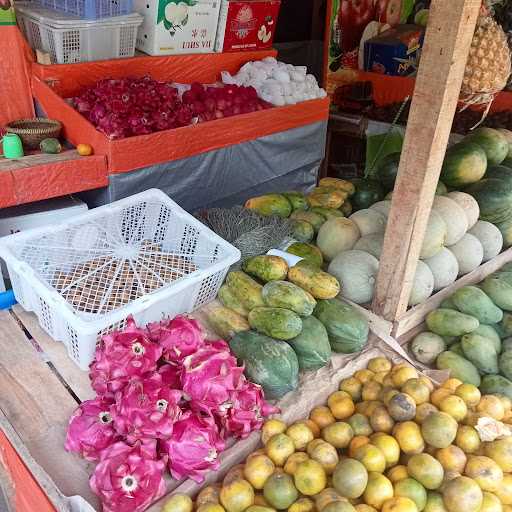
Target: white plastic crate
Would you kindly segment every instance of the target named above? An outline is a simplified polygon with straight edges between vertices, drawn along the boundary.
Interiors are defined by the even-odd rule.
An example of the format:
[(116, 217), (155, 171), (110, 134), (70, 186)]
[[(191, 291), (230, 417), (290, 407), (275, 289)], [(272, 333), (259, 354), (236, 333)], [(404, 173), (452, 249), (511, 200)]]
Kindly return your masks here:
[(137, 31), (143, 20), (141, 16), (136, 13), (124, 16), (94, 20), (85, 20), (76, 16), (51, 10), (29, 2), (17, 2), (15, 7), (18, 23), (31, 47), (49, 54), (52, 63), (64, 64), (130, 57), (134, 56)]
[(19, 303), (27, 310), (35, 312), (43, 329), (56, 340), (64, 342), (71, 358), (84, 370), (88, 368), (102, 334), (123, 326), (127, 316), (131, 314), (140, 325), (170, 316), (190, 312), (215, 298), (230, 266), (240, 260), (240, 252), (182, 209), (160, 190), (153, 189), (95, 209), (53, 226), (25, 231), (3, 238), (0, 243), (0, 255), (6, 262), (15, 295)]

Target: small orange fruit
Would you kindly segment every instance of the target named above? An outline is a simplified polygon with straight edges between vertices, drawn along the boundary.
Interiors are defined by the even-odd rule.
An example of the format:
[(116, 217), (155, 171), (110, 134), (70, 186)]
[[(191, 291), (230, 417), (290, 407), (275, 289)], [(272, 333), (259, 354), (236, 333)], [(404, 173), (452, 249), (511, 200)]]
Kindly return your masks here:
[(78, 144), (76, 148), (79, 155), (82, 156), (89, 156), (93, 154), (93, 149), (91, 145), (87, 144)]

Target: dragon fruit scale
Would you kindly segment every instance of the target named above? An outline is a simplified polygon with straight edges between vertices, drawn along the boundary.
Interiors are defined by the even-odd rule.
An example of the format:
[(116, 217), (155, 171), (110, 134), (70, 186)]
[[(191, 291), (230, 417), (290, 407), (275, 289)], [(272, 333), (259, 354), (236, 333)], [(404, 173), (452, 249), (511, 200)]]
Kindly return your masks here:
[(222, 415), (231, 403), (230, 398), (231, 392), (237, 389), (242, 382), (244, 367), (238, 367), (235, 359), (228, 350), (219, 349), (212, 345), (205, 345), (195, 353), (189, 356), (183, 361), (182, 388), (188, 399), (192, 402), (199, 402), (211, 408), (212, 412)]
[(172, 363), (181, 363), (184, 358), (196, 352), (204, 341), (204, 335), (200, 326), (196, 320), (190, 319), (184, 316), (178, 316), (171, 320), (165, 320), (159, 323), (153, 323), (148, 325), (148, 330), (150, 338), (154, 341), (158, 342), (163, 348), (163, 357), (165, 361)]
[(168, 457), (169, 469), (173, 478), (178, 479), (188, 477), (199, 483), (204, 480), (204, 475), (207, 471), (218, 469), (220, 462), (218, 458), (219, 453), (224, 450), (225, 444), (219, 432), (216, 424), (212, 419), (201, 417), (189, 411), (181, 420), (175, 423), (172, 435), (168, 440), (161, 443), (161, 452)]
[(166, 488), (163, 476), (165, 468), (166, 460), (157, 460), (156, 441), (147, 441), (143, 443), (137, 442), (133, 447), (123, 442), (117, 442), (102, 452), (101, 460), (97, 466), (90, 480), (91, 489), (101, 500), (104, 512), (139, 512), (145, 509), (154, 501), (165, 494)]
[(87, 460), (92, 461), (96, 461), (100, 459), (101, 452), (120, 438), (114, 429), (110, 409), (112, 405), (112, 401), (104, 399), (98, 398), (96, 399), (83, 402), (75, 411), (70, 419), (67, 432), (65, 446), (66, 450), (78, 453)]
[(101, 396), (112, 396), (121, 389), (134, 377), (141, 377), (145, 374), (156, 371), (158, 361), (162, 355), (162, 346), (150, 340), (145, 330), (137, 327), (133, 318), (129, 316), (124, 331), (116, 331), (103, 337), (101, 345), (96, 351), (95, 360), (90, 367), (90, 376), (92, 388)]
[(273, 406), (264, 400), (262, 387), (246, 380), (242, 385), (240, 389), (236, 390), (231, 393), (231, 407), (228, 409), (225, 417), (221, 419), (221, 423), (224, 429), (232, 435), (242, 438), (246, 438), (252, 431), (261, 429), (265, 418), (271, 415), (280, 412), (278, 408)]
[(116, 393), (116, 402), (112, 409), (112, 413), (114, 426), (118, 433), (123, 435), (129, 443), (148, 438), (166, 440), (172, 435), (174, 423), (182, 417), (182, 409), (178, 406), (183, 394), (180, 390), (173, 390), (166, 386), (160, 373), (155, 373), (149, 377), (142, 379), (134, 379), (122, 390)]

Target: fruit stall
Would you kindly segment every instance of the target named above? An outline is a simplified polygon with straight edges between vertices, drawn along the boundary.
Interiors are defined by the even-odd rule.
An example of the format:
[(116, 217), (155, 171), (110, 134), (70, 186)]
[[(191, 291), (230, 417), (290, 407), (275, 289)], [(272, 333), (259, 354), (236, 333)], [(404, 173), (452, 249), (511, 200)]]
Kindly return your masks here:
[[(0, 314), (0, 507), (4, 496), (9, 510), (55, 512), (459, 512), (509, 512), (512, 499), (512, 135), (504, 126), (481, 126), (452, 137), (452, 123), (460, 101), (482, 103), (479, 120), (498, 91), (475, 87), (474, 59), (484, 41), (493, 40), (497, 68), (491, 87), (505, 87), (512, 64), (505, 36), (478, 0), (431, 1), (429, 12), (416, 11), (416, 21), (426, 22), (416, 80), (403, 79), (411, 99), (403, 141), (385, 133), (386, 154), (377, 154), (366, 176), (348, 180), (327, 172), (317, 175), (323, 155), (330, 98), (304, 67), (284, 64), (271, 48), (226, 52), (228, 26), (252, 27), (251, 17), (226, 22), (232, 2), (222, 1), (216, 39), (211, 23), (212, 11), (204, 7), (204, 36), (185, 44), (189, 51), (212, 45), (218, 52), (177, 55), (63, 63), (58, 52), (18, 48), (16, 68), (40, 115), (59, 119), (62, 135), (37, 142), (42, 153), (0, 161), (6, 207), (55, 195), (82, 191), (91, 209), (33, 229), (24, 229), (2, 239), (0, 250), (18, 305)], [(344, 47), (330, 71), (361, 57), (351, 47), (366, 25), (370, 3), (385, 23), (398, 24), (397, 1), (353, 2), (333, 1)], [(187, 0), (159, 9), (156, 29), (137, 17), (155, 5), (135, 1), (139, 15), (116, 11), (126, 27), (138, 23), (143, 50), (152, 54), (161, 47), (162, 29), (181, 38), (196, 0)], [(31, 24), (45, 25), (51, 0), (36, 7), (19, 2), (19, 22), (29, 43), (35, 45)], [(79, 29), (88, 30), (97, 14), (86, 8)], [(267, 45), (272, 22), (259, 28), (257, 39)], [(18, 116), (36, 114), (14, 101)], [(349, 31), (342, 16), (359, 17)], [(382, 29), (365, 33), (370, 45)], [(335, 75), (330, 95), (340, 87)]]

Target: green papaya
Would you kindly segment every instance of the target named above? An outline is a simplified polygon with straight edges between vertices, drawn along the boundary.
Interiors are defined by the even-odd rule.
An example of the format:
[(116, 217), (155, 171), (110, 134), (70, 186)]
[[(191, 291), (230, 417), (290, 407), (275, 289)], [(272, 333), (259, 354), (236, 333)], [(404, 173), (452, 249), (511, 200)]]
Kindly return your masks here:
[(323, 324), (313, 316), (302, 319), (303, 327), (302, 332), (295, 338), (289, 341), (298, 358), (299, 366), (300, 370), (316, 370), (326, 365), (329, 361), (331, 357), (331, 348), (327, 332)]
[(258, 256), (252, 257), (245, 260), (242, 265), (242, 269), (248, 274), (264, 282), (276, 281), (285, 279), (289, 269), (286, 260), (279, 256), (267, 255), (260, 255)]
[(316, 266), (304, 260), (302, 260), (290, 269), (288, 275), (288, 280), (307, 291), (316, 299), (328, 299), (336, 297), (340, 291), (340, 284), (336, 278), (330, 274), (321, 270)]
[(473, 332), (463, 336), (461, 340), (461, 344), (464, 355), (478, 370), (482, 374), (494, 374), (498, 373), (498, 363), (497, 354), (489, 339)]
[(308, 262), (318, 267), (321, 267), (323, 263), (323, 257), (321, 252), (319, 248), (314, 245), (307, 243), (302, 243), (298, 242), (290, 245), (285, 251), (289, 253), (302, 258)]
[(429, 313), (426, 318), (426, 322), (429, 329), (431, 331), (442, 336), (461, 336), (475, 330), (479, 325), (479, 321), (475, 318), (469, 315), (453, 310), (440, 308)]
[(502, 350), (503, 352), (508, 351), (512, 351), (512, 337), (509, 337), (502, 340)]
[(244, 317), (247, 317), (249, 312), (243, 305), (240, 300), (236, 297), (227, 284), (225, 284), (220, 287), (218, 294), (218, 297), (221, 303), (226, 307), (231, 309)]
[(508, 311), (512, 311), (512, 279), (510, 282), (504, 274), (506, 274), (497, 272), (487, 277), (482, 283), (482, 287), (485, 292), (498, 307)]
[(368, 320), (360, 313), (350, 305), (337, 299), (319, 300), (314, 312), (315, 317), (322, 322), (328, 333), (330, 343), (333, 351), (343, 353), (352, 353), (361, 351), (368, 341), (369, 329)]
[(508, 379), (500, 375), (487, 375), (482, 378), (480, 388), (481, 394), (494, 394), (503, 395), (507, 397), (512, 400), (512, 382)]
[(245, 208), (253, 210), (263, 216), (278, 216), (284, 218), (289, 217), (292, 212), (292, 206), (286, 197), (280, 194), (269, 194), (267, 195), (252, 198), (246, 201)]
[(250, 330), (250, 326), (246, 318), (236, 312), (235, 311), (224, 306), (209, 304), (204, 308), (208, 322), (216, 333), (223, 339), (228, 340), (232, 338), (236, 333)]
[(503, 318), (503, 314), (502, 310), (498, 308), (484, 291), (475, 286), (464, 286), (455, 292), (451, 297), (457, 308), (461, 312), (474, 317), (481, 323), (486, 324), (491, 324), (500, 322)]
[(289, 344), (251, 331), (238, 333), (229, 343), (230, 349), (241, 364), (245, 365), (245, 374), (249, 380), (262, 386), (266, 399), (278, 399), (297, 388), (299, 368), (297, 356)]
[(344, 215), (340, 210), (332, 209), (334, 208), (318, 207), (314, 207), (309, 211), (320, 214), (328, 220), (334, 217), (344, 217)]
[(450, 346), (449, 349), (452, 352), (462, 357), (465, 357), (464, 351), (463, 351), (461, 342), (457, 342)]
[(456, 305), (451, 297), (450, 297), (446, 299), (440, 304), (440, 308), (445, 309), (449, 309), (456, 310), (457, 312), (458, 309)]
[(499, 357), (499, 367), (500, 373), (508, 379), (512, 379), (512, 351), (504, 351)]
[(501, 353), (501, 339), (498, 333), (494, 327), (490, 325), (480, 324), (479, 327), (472, 333), (478, 334), (486, 338), (491, 341), (497, 354)]
[(228, 273), (226, 278), (226, 282), (232, 293), (241, 303), (249, 311), (257, 307), (265, 306), (262, 297), (262, 292), (263, 286), (258, 283), (248, 275), (241, 271), (233, 271)]
[(302, 320), (297, 314), (290, 310), (282, 308), (264, 307), (258, 307), (251, 310), (248, 317), (250, 326), (257, 331), (279, 340), (289, 340), (299, 335), (302, 330)]
[(310, 242), (314, 239), (315, 233), (313, 226), (309, 222), (305, 221), (297, 220), (299, 221), (294, 221), (294, 225), (292, 235), (295, 240), (306, 243)]
[(308, 316), (312, 314), (317, 302), (312, 295), (295, 284), (285, 281), (273, 281), (266, 284), (263, 288), (262, 294), (263, 300), (268, 307), (289, 309), (301, 316)]
[(450, 376), (458, 379), (463, 382), (472, 384), (478, 387), (480, 385), (481, 379), (477, 368), (469, 361), (463, 357), (451, 351), (445, 351), (439, 355), (436, 361), (436, 367), (440, 370), (450, 370)]
[(308, 222), (312, 225), (316, 234), (322, 225), (326, 222), (326, 218), (322, 215), (319, 214), (312, 211), (304, 211), (296, 210), (291, 214), (290, 218), (294, 220), (300, 220)]
[(501, 330), (501, 337), (505, 338), (508, 337), (512, 336), (512, 313), (505, 312), (502, 320), (498, 325), (500, 326)]
[(281, 194), (288, 200), (292, 207), (293, 211), (304, 211), (308, 209), (309, 205), (305, 195), (300, 192), (294, 191), (285, 192)]

